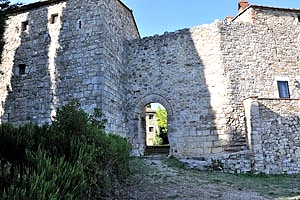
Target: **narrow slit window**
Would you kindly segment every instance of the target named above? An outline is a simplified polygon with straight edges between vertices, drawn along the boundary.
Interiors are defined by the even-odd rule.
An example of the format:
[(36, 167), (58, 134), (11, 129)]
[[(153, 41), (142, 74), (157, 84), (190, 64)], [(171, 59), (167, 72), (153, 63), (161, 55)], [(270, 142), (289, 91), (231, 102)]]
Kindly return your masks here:
[(279, 97), (282, 98), (290, 98), (289, 88), (288, 81), (277, 81), (277, 84), (279, 93)]
[(21, 23), (21, 30), (23, 31), (27, 31), (28, 29), (28, 25), (29, 25), (28, 21), (25, 21)]
[(26, 71), (26, 65), (24, 64), (19, 64), (18, 69), (18, 73), (16, 74), (21, 75), (25, 75)]
[(51, 16), (50, 23), (53, 24), (57, 22), (58, 20), (58, 14), (52, 14)]
[(81, 29), (82, 27), (82, 21), (80, 19), (78, 22), (78, 28)]

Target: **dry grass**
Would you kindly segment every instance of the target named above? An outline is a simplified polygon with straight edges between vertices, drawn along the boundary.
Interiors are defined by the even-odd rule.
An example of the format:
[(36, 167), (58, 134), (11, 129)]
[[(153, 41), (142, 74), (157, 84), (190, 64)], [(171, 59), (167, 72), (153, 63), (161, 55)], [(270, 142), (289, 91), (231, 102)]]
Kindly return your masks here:
[(265, 175), (235, 174), (227, 174), (219, 172), (191, 170), (174, 158), (170, 159), (165, 158), (161, 159), (154, 159), (132, 158), (130, 162), (130, 166), (132, 174), (128, 179), (122, 191), (117, 199), (190, 199), (263, 199), (300, 199), (300, 175), (275, 175), (269, 176)]

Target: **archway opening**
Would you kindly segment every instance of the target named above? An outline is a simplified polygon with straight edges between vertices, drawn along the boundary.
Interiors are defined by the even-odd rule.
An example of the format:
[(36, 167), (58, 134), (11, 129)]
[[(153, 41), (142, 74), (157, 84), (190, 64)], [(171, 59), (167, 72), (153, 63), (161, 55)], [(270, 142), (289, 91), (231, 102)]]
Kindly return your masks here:
[(168, 131), (168, 114), (166, 109), (162, 104), (154, 102), (155, 103), (149, 103), (144, 106), (144, 110), (142, 114), (142, 120), (144, 124), (143, 126), (144, 128), (146, 148), (145, 154), (147, 155), (160, 154), (168, 154), (169, 152), (170, 144), (169, 146)]

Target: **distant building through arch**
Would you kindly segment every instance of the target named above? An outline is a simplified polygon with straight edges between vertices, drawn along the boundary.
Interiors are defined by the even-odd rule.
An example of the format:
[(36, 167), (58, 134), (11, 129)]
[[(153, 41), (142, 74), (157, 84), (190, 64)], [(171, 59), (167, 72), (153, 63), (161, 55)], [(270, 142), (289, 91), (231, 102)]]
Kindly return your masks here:
[(168, 112), (170, 155), (180, 158), (200, 158), (207, 161), (220, 160), (224, 167), (224, 171), (235, 172), (300, 173), (300, 119), (300, 95), (298, 83), (300, 79), (299, 41), (300, 26), (299, 21), (300, 9), (278, 8), (248, 4), (246, 0), (237, 0), (239, 12), (235, 17), (169, 33), (141, 38), (131, 10), (120, 0), (84, 0), (48, 0), (22, 6), (11, 11), (4, 34), (5, 41), (0, 69), (0, 123), (10, 122), (17, 124), (32, 122), (39, 124), (50, 123), (58, 108), (75, 98), (79, 99), (84, 110), (91, 113), (95, 107), (100, 108), (107, 119), (106, 131), (126, 137), (132, 145), (132, 155), (145, 155), (145, 137), (141, 115), (146, 104), (154, 102), (162, 104)]
[[(146, 141), (146, 137), (147, 133), (146, 128), (146, 122), (144, 117), (145, 107), (145, 106), (150, 104), (153, 103), (158, 103), (162, 105), (166, 110), (168, 114), (168, 120), (167, 118), (169, 130), (172, 130), (172, 123), (173, 115), (172, 108), (170, 104), (166, 99), (161, 96), (157, 94), (152, 94), (146, 96), (140, 100), (135, 109), (135, 114), (134, 114), (137, 118), (138, 119), (136, 124), (138, 132), (138, 142), (139, 148), (138, 146), (139, 152), (136, 153), (139, 154), (143, 155), (145, 154), (146, 146), (147, 146)], [(172, 141), (172, 132), (168, 132), (168, 136), (170, 147), (171, 150), (172, 144), (170, 141)]]

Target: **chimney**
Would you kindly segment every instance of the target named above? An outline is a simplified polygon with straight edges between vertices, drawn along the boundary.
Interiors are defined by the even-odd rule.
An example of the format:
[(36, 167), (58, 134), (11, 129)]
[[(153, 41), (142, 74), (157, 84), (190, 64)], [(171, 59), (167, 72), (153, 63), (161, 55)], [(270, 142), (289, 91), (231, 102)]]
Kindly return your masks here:
[(245, 10), (249, 5), (250, 7), (250, 5), (247, 0), (239, 0), (238, 7), (238, 13), (240, 13)]

